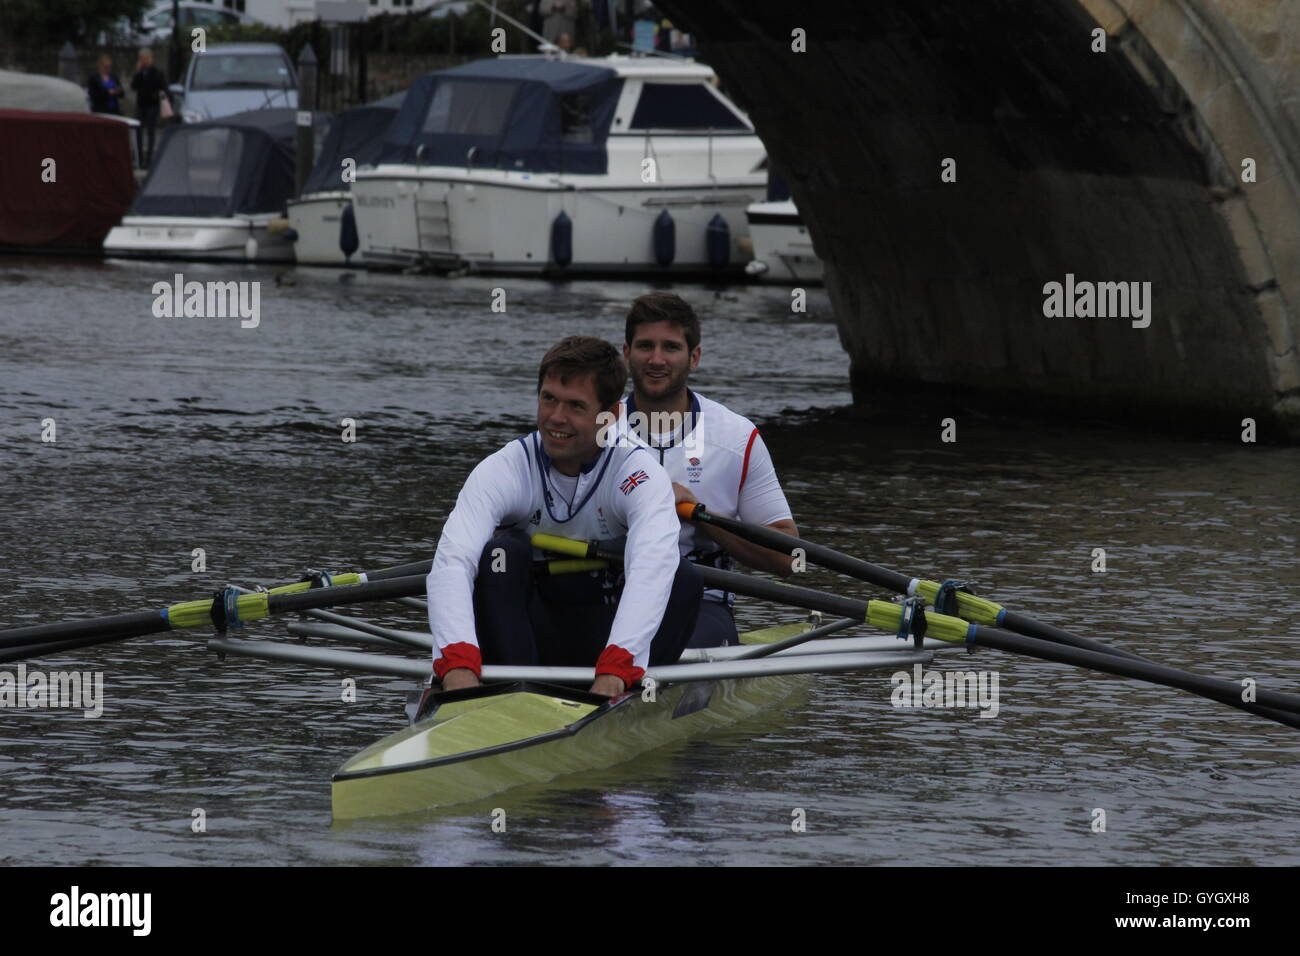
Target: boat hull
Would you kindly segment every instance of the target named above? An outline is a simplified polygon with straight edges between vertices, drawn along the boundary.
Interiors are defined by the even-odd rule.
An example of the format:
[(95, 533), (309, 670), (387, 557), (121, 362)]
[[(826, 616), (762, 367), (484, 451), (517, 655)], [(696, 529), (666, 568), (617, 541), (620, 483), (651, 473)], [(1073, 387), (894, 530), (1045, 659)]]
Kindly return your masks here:
[[(747, 229), (745, 210), (762, 187), (761, 182), (720, 184), (703, 182), (675, 187), (638, 188), (581, 182), (582, 176), (553, 181), (544, 174), (527, 178), (525, 174), (462, 175), (449, 169), (445, 175), (406, 175), (383, 168), (360, 172), (353, 186), (361, 255), (367, 267), (469, 269), (480, 272), (555, 276), (589, 274), (741, 274), (749, 257), (743, 250)], [(725, 265), (710, 261), (707, 228), (716, 213), (727, 225), (727, 252)], [(570, 259), (558, 263), (552, 241), (554, 225), (562, 212), (570, 221)], [(666, 211), (673, 222), (672, 257), (666, 265), (659, 260), (663, 248), (656, 249), (656, 221)]]
[(288, 240), (270, 230), (270, 223), (276, 217), (269, 214), (244, 218), (127, 216), (110, 231), (103, 244), (106, 256), (251, 262), (292, 262), (294, 258), (293, 246)]
[(297, 263), (307, 265), (342, 266), (361, 264), (361, 252), (354, 253), (350, 263), (340, 248), (340, 231), (343, 212), (352, 203), (349, 192), (335, 191), (308, 195), (287, 203), (287, 218), (297, 237), (292, 243)]
[[(812, 673), (678, 684), (657, 688), (652, 699), (638, 690), (607, 700), (561, 687), (521, 682), (438, 695), (437, 709), (426, 719), (371, 746), (348, 761), (334, 776), (332, 786), (334, 821), (399, 814), (475, 801), (520, 786), (614, 766), (649, 751), (729, 726), (777, 705), (814, 681)], [(775, 641), (804, 631), (805, 624), (767, 629), (749, 637)]]
[(816, 255), (811, 238), (792, 201), (758, 203), (750, 206), (747, 212), (747, 226), (752, 246), (753, 259), (746, 271), (763, 282), (789, 282), (822, 283), (824, 278), (823, 261)]

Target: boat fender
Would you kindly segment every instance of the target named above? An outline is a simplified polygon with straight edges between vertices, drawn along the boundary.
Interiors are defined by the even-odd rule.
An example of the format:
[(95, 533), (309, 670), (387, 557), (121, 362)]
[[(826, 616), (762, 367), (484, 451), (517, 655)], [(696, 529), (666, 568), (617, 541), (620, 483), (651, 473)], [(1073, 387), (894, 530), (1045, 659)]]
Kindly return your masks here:
[(550, 256), (552, 261), (561, 268), (567, 267), (572, 262), (572, 221), (562, 209), (554, 219), (552, 223), (550, 239)]
[(359, 249), (359, 238), (352, 204), (348, 202), (344, 207), (340, 216), (339, 239), (339, 248), (347, 260)]
[(708, 260), (712, 268), (722, 269), (729, 265), (731, 240), (729, 227), (726, 220), (719, 213), (715, 213), (706, 226), (706, 248)]
[(295, 242), (299, 239), (299, 235), (295, 229), (286, 229), (281, 234), (281, 238), (282, 238), (289, 242)]
[(675, 224), (669, 212), (665, 208), (656, 219), (653, 226), (653, 243), (655, 259), (661, 267), (666, 267), (672, 264), (675, 257)]
[(290, 230), (290, 223), (288, 219), (282, 218), (276, 218), (269, 221), (267, 225), (267, 231), (273, 235), (280, 235), (285, 233)]
[(250, 235), (246, 241), (245, 246), (245, 258), (249, 260), (254, 260), (257, 258), (259, 245), (255, 236)]

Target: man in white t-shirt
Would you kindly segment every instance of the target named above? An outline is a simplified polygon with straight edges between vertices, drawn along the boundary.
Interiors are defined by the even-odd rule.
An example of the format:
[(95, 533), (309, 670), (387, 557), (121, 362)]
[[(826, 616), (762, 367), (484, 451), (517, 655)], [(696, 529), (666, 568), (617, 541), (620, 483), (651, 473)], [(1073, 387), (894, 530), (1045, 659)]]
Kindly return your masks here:
[[(600, 443), (600, 416), (615, 415), (628, 373), (616, 347), (599, 339), (575, 336), (560, 341), (543, 359), (538, 375), (537, 431), (513, 441), (478, 464), (467, 479), (444, 526), (427, 583), (429, 623), (434, 640), (433, 669), (446, 691), (477, 686), (483, 663), (594, 667), (593, 693), (615, 696), (639, 681), (648, 666), (675, 663), (692, 634), (703, 587), (698, 570), (678, 554), (679, 524), (670, 480), (651, 451), (635, 441)], [(529, 538), (538, 532), (587, 541), (625, 552), (622, 569), (549, 576)]]
[[(702, 502), (710, 511), (794, 535), (798, 532), (766, 447), (753, 422), (687, 388), (689, 376), (698, 366), (701, 354), (699, 321), (690, 305), (674, 293), (654, 292), (636, 298), (626, 318), (624, 351), (634, 388), (623, 401), (630, 431), (644, 441), (673, 481), (676, 502)], [(727, 569), (735, 559), (752, 568), (784, 576), (792, 574), (792, 556), (753, 544), (712, 526), (683, 523), (679, 550), (689, 560)], [(739, 643), (733, 615), (734, 594), (710, 589), (705, 592), (690, 647), (707, 647)]]

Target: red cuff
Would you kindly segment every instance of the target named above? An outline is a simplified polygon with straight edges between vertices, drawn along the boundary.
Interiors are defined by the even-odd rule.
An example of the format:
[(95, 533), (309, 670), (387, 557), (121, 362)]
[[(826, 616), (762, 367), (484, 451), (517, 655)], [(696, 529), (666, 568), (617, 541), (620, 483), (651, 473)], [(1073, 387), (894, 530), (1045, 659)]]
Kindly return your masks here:
[(433, 671), (440, 681), (449, 670), (460, 668), (469, 668), (477, 677), (481, 676), (482, 659), (479, 647), (467, 642), (457, 642), (443, 648), (441, 656), (433, 662)]
[(596, 663), (595, 670), (597, 676), (608, 674), (618, 677), (623, 681), (626, 688), (630, 688), (638, 682), (645, 673), (644, 669), (634, 665), (632, 655), (622, 648), (616, 645), (608, 645), (602, 652)]

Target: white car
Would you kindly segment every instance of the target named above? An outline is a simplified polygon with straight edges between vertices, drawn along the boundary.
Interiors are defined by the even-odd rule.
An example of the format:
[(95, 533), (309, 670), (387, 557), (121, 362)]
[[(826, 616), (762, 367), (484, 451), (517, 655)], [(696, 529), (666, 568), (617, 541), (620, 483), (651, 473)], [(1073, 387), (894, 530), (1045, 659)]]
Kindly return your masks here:
[(205, 52), (196, 54), (191, 58), (182, 83), (172, 84), (169, 89), (183, 123), (195, 123), (225, 117), (252, 110), (272, 108), (298, 108), (297, 77), (287, 53), (278, 45), (266, 43), (233, 43), (209, 46)]

